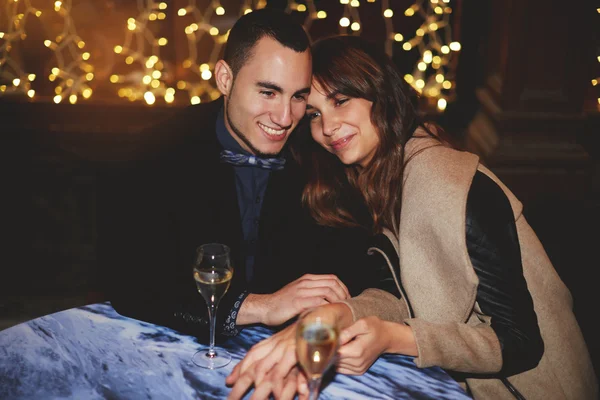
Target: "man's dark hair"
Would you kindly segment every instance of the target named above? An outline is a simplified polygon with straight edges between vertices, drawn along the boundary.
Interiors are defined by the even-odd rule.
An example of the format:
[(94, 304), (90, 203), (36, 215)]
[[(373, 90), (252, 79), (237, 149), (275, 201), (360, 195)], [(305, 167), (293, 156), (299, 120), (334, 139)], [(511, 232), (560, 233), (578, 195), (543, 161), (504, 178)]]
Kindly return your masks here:
[(293, 20), (290, 15), (281, 10), (272, 8), (263, 8), (244, 15), (234, 24), (229, 34), (223, 59), (231, 67), (234, 77), (247, 61), (251, 58), (253, 49), (260, 39), (264, 37), (269, 37), (275, 40), (284, 46), (293, 50), (299, 53), (306, 51), (309, 47), (310, 41), (307, 34), (301, 25)]

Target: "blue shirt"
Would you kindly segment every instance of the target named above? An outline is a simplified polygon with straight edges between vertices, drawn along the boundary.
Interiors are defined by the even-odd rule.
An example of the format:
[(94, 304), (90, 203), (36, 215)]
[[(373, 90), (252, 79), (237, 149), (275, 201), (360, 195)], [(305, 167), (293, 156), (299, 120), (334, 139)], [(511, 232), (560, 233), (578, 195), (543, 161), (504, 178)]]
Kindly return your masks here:
[[(234, 166), (235, 176), (236, 190), (242, 226), (243, 237), (242, 256), (245, 260), (245, 269), (247, 282), (251, 282), (253, 277), (253, 270), (255, 258), (258, 247), (258, 234), (260, 215), (262, 205), (270, 174), (269, 170), (251, 166)], [(221, 108), (216, 124), (216, 132), (219, 143), (227, 150), (242, 154), (251, 155), (248, 151), (244, 150), (232, 136), (227, 129), (224, 118), (224, 109)]]

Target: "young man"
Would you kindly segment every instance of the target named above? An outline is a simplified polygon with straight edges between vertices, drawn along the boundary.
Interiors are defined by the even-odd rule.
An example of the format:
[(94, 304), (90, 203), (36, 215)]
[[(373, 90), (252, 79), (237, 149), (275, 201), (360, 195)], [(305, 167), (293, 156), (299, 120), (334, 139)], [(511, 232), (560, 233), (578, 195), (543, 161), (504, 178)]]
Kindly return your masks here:
[(217, 332), (235, 336), (239, 326), (258, 323), (274, 326), (282, 324), (307, 308), (344, 299), (372, 284), (357, 272), (366, 262), (366, 232), (350, 230), (340, 231), (316, 226), (300, 205), (304, 181), (300, 170), (283, 146), (304, 115), (311, 82), (311, 58), (308, 38), (302, 27), (281, 11), (263, 8), (241, 17), (231, 30), (224, 56), (215, 67), (215, 79), (223, 98), (205, 105), (189, 106), (173, 117), (146, 133), (149, 142), (158, 143), (157, 150), (130, 168), (118, 170), (118, 177), (111, 182), (111, 189), (99, 195), (99, 256), (106, 273), (109, 298), (118, 313), (200, 336), (208, 334), (205, 302), (197, 292), (192, 276), (192, 265), (197, 247), (204, 243), (219, 242), (231, 247), (234, 273), (230, 289), (221, 301), (217, 315)]

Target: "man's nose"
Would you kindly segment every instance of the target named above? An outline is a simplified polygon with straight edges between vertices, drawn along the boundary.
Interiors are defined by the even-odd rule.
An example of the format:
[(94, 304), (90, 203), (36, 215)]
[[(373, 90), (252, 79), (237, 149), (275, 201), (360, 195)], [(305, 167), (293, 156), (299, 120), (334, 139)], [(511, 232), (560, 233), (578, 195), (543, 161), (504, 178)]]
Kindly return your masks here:
[(292, 123), (292, 117), (291, 102), (281, 102), (271, 113), (271, 120), (281, 128), (287, 128), (291, 127)]

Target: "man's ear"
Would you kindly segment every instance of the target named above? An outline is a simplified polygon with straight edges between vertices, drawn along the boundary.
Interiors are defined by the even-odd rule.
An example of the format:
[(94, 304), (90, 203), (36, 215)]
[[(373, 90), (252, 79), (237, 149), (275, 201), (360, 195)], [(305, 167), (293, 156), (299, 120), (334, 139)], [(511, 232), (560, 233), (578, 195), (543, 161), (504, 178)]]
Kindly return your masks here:
[(225, 61), (221, 59), (216, 63), (215, 68), (215, 79), (217, 87), (222, 94), (226, 96), (230, 94), (231, 89), (233, 85), (233, 73), (229, 65)]

